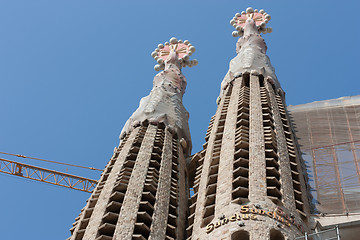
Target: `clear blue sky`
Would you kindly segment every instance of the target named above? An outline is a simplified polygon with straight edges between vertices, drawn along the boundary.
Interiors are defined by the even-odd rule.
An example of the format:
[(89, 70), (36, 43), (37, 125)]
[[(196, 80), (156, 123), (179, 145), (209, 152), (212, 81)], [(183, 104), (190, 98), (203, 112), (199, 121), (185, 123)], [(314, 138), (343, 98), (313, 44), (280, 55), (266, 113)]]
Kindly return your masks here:
[[(234, 28), (228, 23), (236, 12), (244, 10), (249, 6), (267, 11), (273, 17), (268, 26), (273, 27), (273, 33), (265, 35), (269, 55), (286, 95), (288, 104), (298, 104), (359, 94), (359, 5), (358, 1), (221, 1), (156, 1), (79, 1), (2, 0), (0, 4), (0, 99), (1, 113), (0, 136), (0, 151), (14, 153), (99, 168), (103, 168), (111, 157), (113, 149), (119, 142), (118, 137), (124, 123), (137, 107), (140, 99), (151, 91), (153, 77), (156, 73), (153, 69), (155, 62), (150, 55), (157, 44), (167, 41), (173, 36), (183, 40), (188, 39), (197, 49), (193, 57), (199, 59), (199, 66), (183, 69), (188, 81), (187, 91), (184, 97), (184, 105), (190, 113), (190, 125), (193, 142), (193, 153), (200, 150), (210, 118), (215, 112), (220, 83), (227, 71), (229, 62), (235, 55), (235, 39), (230, 35)], [(69, 237), (69, 229), (90, 195), (86, 193), (28, 180), (14, 176), (0, 174), (0, 239), (60, 240)], [(23, 159), (16, 159), (27, 163), (97, 179), (98, 173)]]

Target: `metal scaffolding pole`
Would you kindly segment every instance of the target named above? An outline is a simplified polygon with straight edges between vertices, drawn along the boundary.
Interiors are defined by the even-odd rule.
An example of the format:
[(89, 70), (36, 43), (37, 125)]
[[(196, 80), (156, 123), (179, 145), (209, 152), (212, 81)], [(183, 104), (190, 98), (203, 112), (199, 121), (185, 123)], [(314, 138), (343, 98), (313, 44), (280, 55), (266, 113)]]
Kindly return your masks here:
[(344, 108), (345, 115), (347, 123), (348, 132), (349, 136), (351, 149), (355, 166), (356, 171), (359, 183), (360, 183), (360, 170), (358, 161), (357, 156), (355, 149), (354, 141), (351, 130), (350, 125), (348, 114), (346, 110), (346, 108)]
[[(334, 146), (331, 146), (331, 150), (333, 158), (334, 163), (334, 168), (337, 181), (337, 185), (341, 201), (342, 206), (344, 211), (348, 211), (346, 209), (344, 195), (343, 190), (341, 184), (340, 174), (339, 169), (339, 164), (338, 160)], [(332, 130), (331, 124), (329, 116), (329, 112), (327, 110), (327, 117), (329, 129), (330, 140), (332, 145), (334, 144)]]

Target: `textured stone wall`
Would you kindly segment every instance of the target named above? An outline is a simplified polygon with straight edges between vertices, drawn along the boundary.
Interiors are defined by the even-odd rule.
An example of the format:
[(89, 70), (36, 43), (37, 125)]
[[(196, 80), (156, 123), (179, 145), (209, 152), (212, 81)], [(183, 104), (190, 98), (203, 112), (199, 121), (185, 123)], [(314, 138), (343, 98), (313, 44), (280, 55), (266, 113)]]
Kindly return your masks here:
[(131, 239), (184, 239), (187, 203), (188, 195), (185, 188), (186, 184), (186, 163), (181, 144), (177, 134), (163, 124), (151, 124), (145, 122), (140, 126), (134, 129), (122, 142), (104, 172), (97, 187), (74, 225), (70, 239), (78, 240), (82, 239), (86, 240)]
[[(234, 34), (243, 33), (236, 46), (237, 55), (230, 62), (229, 70), (221, 84), (220, 95), (218, 99), (218, 108), (210, 123), (205, 139), (204, 150), (194, 155), (189, 165), (190, 183), (194, 190), (194, 194), (189, 201), (189, 214), (187, 232), (188, 239), (200, 240), (205, 239), (250, 239), (254, 240), (271, 239), (293, 239), (308, 230), (309, 205), (308, 190), (297, 145), (284, 103), (284, 93), (276, 77), (275, 72), (266, 53), (267, 47), (264, 40), (260, 35), (259, 30), (265, 31), (264, 26), (257, 26), (258, 22), (268, 19), (263, 25), (271, 18), (262, 10), (254, 14), (254, 10), (248, 8), (246, 13), (239, 14), (230, 22), (239, 31)], [(265, 14), (262, 20), (253, 17)], [(242, 17), (242, 22), (238, 21)]]
[[(205, 150), (194, 156), (189, 166), (197, 166), (201, 171), (200, 179), (192, 186), (197, 189), (195, 198), (191, 199), (190, 204), (195, 210), (190, 207), (190, 212), (194, 211), (193, 216), (189, 216), (188, 239), (282, 239), (292, 239), (303, 234), (303, 231), (308, 231), (307, 224), (308, 205), (304, 204), (307, 200), (307, 192), (301, 168), (291, 162), (289, 149), (293, 139), (292, 132), (289, 136), (284, 130), (287, 126), (287, 115), (282, 115), (283, 106), (276, 100), (281, 98), (274, 85), (268, 80), (254, 72), (253, 74), (247, 73), (235, 79), (220, 102), (218, 109), (211, 123), (211, 130), (208, 136), (208, 141), (204, 146)], [(221, 131), (221, 151), (218, 158), (214, 149), (220, 138), (219, 131)], [(216, 184), (216, 192), (209, 192), (211, 184)], [(299, 181), (299, 191), (293, 189)], [(295, 199), (295, 194), (299, 195), (299, 200)], [(301, 161), (297, 156), (296, 161)], [(217, 162), (214, 166), (214, 158)], [(212, 177), (215, 172), (216, 178)]]
[[(185, 232), (188, 194), (187, 187), (187, 170), (185, 158), (189, 156), (191, 149), (191, 139), (188, 124), (189, 115), (182, 103), (182, 99), (186, 86), (186, 80), (181, 71), (181, 65), (193, 65), (194, 61), (189, 62), (185, 59), (179, 59), (178, 53), (172, 48), (164, 62), (164, 70), (154, 77), (152, 92), (140, 101), (139, 107), (127, 121), (122, 131), (120, 146), (115, 150), (114, 155), (105, 169), (98, 184), (89, 200), (70, 230), (72, 234), (71, 240), (82, 240), (171, 239), (183, 239)], [(194, 47), (184, 43), (190, 52), (195, 51)]]

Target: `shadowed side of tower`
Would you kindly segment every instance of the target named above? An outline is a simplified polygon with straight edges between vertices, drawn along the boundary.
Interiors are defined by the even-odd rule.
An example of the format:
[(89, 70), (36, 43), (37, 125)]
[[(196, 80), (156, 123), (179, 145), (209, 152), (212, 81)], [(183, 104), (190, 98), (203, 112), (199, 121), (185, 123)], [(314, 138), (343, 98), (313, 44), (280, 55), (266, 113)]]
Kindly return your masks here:
[(187, 172), (185, 158), (191, 153), (191, 139), (188, 124), (189, 115), (182, 103), (182, 99), (186, 86), (186, 80), (181, 71), (181, 67), (196, 65), (196, 60), (189, 60), (189, 56), (196, 50), (188, 41), (183, 42), (172, 37), (169, 43), (160, 44), (152, 54), (159, 64), (155, 66), (155, 70), (164, 70), (155, 76), (151, 93), (142, 99), (138, 108), (125, 124), (120, 137), (121, 139), (119, 147), (115, 148), (113, 156), (106, 167), (97, 186), (70, 230), (73, 235), (68, 239), (75, 240), (95, 240), (166, 239), (184, 239), (187, 202), (188, 195), (186, 189)]
[(236, 29), (234, 36), (241, 36), (236, 45), (237, 55), (230, 63), (230, 68), (222, 83), (216, 113), (211, 119), (205, 139), (204, 149), (193, 157), (189, 165), (189, 185), (193, 187), (194, 194), (189, 201), (189, 212), (187, 232), (188, 239), (198, 240), (209, 239), (244, 240), (248, 239), (257, 240), (293, 239), (297, 236), (301, 236), (307, 229), (309, 212), (308, 191), (299, 153), (286, 109), (284, 95), (266, 52), (267, 47), (260, 33), (271, 32), (271, 28), (266, 28), (266, 24), (271, 17), (262, 10), (258, 11), (248, 7), (246, 12), (238, 13), (230, 22)]

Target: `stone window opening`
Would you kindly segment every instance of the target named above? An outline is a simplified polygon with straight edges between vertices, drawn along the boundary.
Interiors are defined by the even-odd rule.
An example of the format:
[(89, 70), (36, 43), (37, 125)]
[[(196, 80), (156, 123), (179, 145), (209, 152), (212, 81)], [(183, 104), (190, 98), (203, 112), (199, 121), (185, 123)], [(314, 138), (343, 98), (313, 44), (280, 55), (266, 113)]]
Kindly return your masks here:
[(270, 232), (270, 240), (285, 240), (284, 236), (283, 235), (280, 231), (275, 229), (271, 229)]
[(242, 230), (234, 232), (231, 236), (231, 240), (249, 240), (250, 238), (249, 232), (248, 232), (244, 230)]

